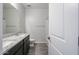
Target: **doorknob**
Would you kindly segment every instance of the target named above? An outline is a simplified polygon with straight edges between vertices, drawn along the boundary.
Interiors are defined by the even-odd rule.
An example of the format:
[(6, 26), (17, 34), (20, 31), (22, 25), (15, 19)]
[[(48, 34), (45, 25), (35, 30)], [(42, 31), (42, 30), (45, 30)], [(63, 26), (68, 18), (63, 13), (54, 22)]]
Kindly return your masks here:
[(48, 37), (48, 40), (50, 40), (50, 37)]

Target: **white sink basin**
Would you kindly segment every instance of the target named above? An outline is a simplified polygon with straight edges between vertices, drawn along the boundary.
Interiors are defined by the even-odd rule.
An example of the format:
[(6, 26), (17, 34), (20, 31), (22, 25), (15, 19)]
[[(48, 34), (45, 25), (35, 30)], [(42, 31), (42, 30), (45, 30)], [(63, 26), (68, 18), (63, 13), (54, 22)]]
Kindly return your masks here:
[(17, 38), (17, 36), (10, 36), (12, 37), (8, 37), (3, 39), (4, 41), (7, 40), (13, 40)]

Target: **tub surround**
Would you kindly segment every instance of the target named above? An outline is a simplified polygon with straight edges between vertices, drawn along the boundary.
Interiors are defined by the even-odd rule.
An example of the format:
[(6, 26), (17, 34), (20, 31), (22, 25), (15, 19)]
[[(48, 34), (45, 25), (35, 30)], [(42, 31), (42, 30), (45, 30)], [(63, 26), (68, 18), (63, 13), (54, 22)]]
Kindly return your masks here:
[(4, 54), (5, 53), (17, 44), (21, 41), (26, 37), (29, 35), (25, 33), (26, 34), (22, 34), (14, 35), (9, 37), (3, 38), (3, 50), (2, 54)]

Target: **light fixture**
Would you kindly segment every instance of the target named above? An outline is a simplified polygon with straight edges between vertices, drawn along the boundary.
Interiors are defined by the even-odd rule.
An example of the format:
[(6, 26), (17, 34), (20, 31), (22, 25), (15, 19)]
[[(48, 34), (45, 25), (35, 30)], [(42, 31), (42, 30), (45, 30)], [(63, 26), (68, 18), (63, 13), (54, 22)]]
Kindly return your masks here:
[(27, 7), (31, 7), (31, 5), (27, 5)]

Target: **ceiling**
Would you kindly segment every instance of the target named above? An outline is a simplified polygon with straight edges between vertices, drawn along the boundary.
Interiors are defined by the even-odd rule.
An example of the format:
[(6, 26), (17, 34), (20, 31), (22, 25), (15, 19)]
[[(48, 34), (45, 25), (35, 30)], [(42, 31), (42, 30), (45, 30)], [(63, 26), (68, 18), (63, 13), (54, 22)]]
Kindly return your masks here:
[(38, 8), (47, 9), (48, 7), (48, 3), (23, 3), (23, 6), (26, 8)]
[(7, 3), (4, 3), (3, 6), (3, 8), (15, 9), (14, 8), (11, 4)]
[[(48, 7), (48, 3), (19, 3), (25, 8), (35, 8), (39, 9), (39, 8), (43, 9), (47, 9)], [(9, 8), (13, 9), (14, 8), (11, 4), (7, 3), (4, 3), (3, 5), (4, 7), (2, 8)]]

